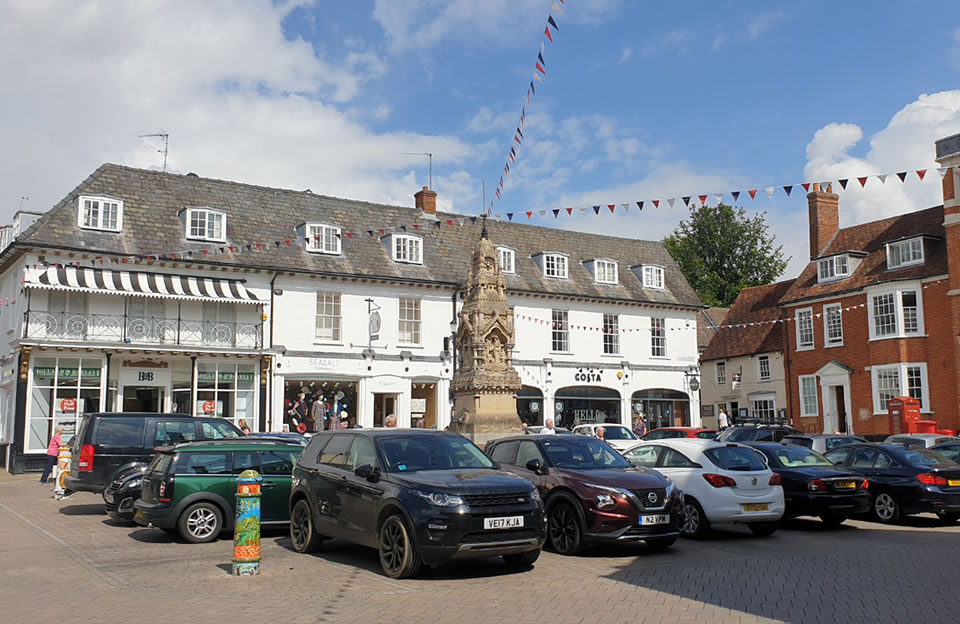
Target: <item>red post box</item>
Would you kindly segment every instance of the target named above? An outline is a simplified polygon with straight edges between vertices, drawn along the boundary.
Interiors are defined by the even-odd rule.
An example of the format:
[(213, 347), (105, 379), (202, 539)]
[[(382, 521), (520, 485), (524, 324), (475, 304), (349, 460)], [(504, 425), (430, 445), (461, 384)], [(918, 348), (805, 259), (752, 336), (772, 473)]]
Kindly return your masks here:
[(892, 435), (904, 433), (918, 433), (917, 422), (922, 420), (920, 409), (920, 400), (910, 397), (901, 396), (892, 398), (888, 402), (888, 410), (890, 433)]

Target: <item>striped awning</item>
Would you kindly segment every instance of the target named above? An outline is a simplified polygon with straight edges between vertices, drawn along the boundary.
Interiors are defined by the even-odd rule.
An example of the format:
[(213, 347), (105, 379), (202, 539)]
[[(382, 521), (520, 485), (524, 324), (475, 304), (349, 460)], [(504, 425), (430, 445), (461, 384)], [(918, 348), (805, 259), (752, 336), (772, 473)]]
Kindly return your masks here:
[(31, 288), (74, 291), (101, 294), (169, 298), (184, 300), (210, 301), (259, 304), (263, 302), (247, 291), (241, 281), (134, 271), (115, 271), (104, 269), (73, 267), (51, 267), (27, 278), (24, 285)]

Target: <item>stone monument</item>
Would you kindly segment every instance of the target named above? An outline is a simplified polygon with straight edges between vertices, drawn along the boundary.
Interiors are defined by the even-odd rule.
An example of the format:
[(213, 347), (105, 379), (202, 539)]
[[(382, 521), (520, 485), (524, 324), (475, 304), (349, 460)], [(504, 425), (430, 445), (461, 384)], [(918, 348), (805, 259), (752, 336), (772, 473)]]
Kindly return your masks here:
[(491, 439), (520, 432), (522, 429), (516, 406), (516, 393), (521, 389), (521, 380), (513, 365), (514, 329), (513, 312), (507, 301), (504, 280), (498, 260), (497, 247), (489, 240), (485, 220), (480, 239), (475, 247), (465, 289), (465, 300), (459, 315), (459, 322), (456, 337), (456, 347), (459, 354), (459, 364), (450, 385), (455, 397), (452, 430), (462, 434), (481, 446)]

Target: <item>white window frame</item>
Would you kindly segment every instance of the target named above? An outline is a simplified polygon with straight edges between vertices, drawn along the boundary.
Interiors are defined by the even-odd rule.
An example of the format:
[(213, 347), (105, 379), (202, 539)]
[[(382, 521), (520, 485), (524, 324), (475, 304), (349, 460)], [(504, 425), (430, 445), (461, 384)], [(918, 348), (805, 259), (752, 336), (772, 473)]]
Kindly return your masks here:
[[(878, 340), (925, 336), (923, 298), (923, 289), (920, 285), (912, 286), (901, 286), (895, 288), (868, 292), (867, 303), (869, 334), (870, 340)], [(876, 323), (874, 302), (876, 298), (893, 295), (895, 333), (884, 335), (878, 335), (876, 331)], [(915, 331), (906, 332), (906, 318), (904, 312), (903, 297), (905, 293), (913, 293), (916, 298), (915, 317), (916, 327)]]
[(664, 275), (664, 269), (662, 266), (650, 265), (642, 265), (642, 283), (644, 288), (651, 288), (661, 290), (665, 288)]
[[(595, 282), (605, 284), (619, 284), (618, 266), (618, 262), (608, 259), (595, 259), (594, 264)], [(607, 273), (610, 275), (603, 275)]]
[(315, 307), (315, 341), (319, 343), (325, 343), (342, 344), (342, 292), (321, 290), (316, 292)]
[(501, 272), (508, 274), (515, 274), (516, 270), (516, 254), (514, 249), (505, 247), (497, 247), (498, 257), (498, 261), (500, 264)]
[(667, 346), (666, 333), (667, 335), (666, 321), (665, 317), (651, 317), (651, 357), (656, 358), (667, 358)]
[(619, 327), (619, 315), (615, 314), (605, 313), (602, 316), (602, 349), (603, 355), (612, 356), (616, 356), (620, 355)]
[(556, 253), (545, 253), (543, 256), (543, 272), (546, 277), (557, 279), (568, 279), (569, 271), (569, 260), (567, 255)]
[(883, 407), (880, 396), (878, 384), (878, 378), (882, 372), (896, 371), (898, 384), (897, 391), (893, 396), (911, 396), (908, 380), (908, 370), (919, 368), (921, 386), (919, 396), (921, 403), (921, 412), (930, 413), (931, 408), (929, 395), (930, 391), (927, 362), (906, 362), (871, 366), (871, 388), (873, 400), (874, 414), (887, 414), (888, 410)]
[[(815, 417), (819, 416), (819, 386), (816, 375), (800, 375), (798, 378), (798, 385), (800, 401), (801, 417)], [(812, 399), (813, 410), (811, 411), (807, 405), (807, 399)], [(811, 387), (813, 391), (812, 396), (808, 393)], [(809, 381), (809, 387), (804, 386)]]
[[(776, 393), (771, 393), (769, 394), (759, 394), (753, 397), (749, 397), (750, 405), (750, 418), (765, 418), (757, 414), (757, 403), (769, 403), (769, 410), (770, 414), (767, 418), (772, 421), (776, 419), (777, 412), (776, 399)], [(762, 411), (766, 412), (766, 408)]]
[(727, 380), (726, 375), (726, 362), (715, 362), (715, 386), (722, 386), (726, 385)]
[[(831, 347), (843, 346), (844, 342), (843, 337), (843, 332), (842, 303), (823, 305), (823, 308), (824, 348)], [(831, 338), (831, 333), (830, 318), (833, 313), (837, 314), (839, 318), (839, 337), (835, 336)]]
[(406, 234), (392, 234), (391, 249), (394, 262), (423, 265), (423, 239), (419, 237)]
[(335, 226), (319, 223), (309, 223), (305, 225), (305, 233), (307, 240), (307, 252), (316, 253), (331, 255), (341, 255), (341, 228)]
[[(763, 355), (757, 357), (758, 375), (758, 381), (768, 381), (772, 378), (772, 374), (770, 364), (770, 357), (767, 355)], [(766, 373), (764, 376), (764, 368), (763, 363), (766, 362)]]
[[(795, 311), (795, 316), (796, 350), (801, 351), (814, 349), (815, 343), (815, 337), (813, 321), (813, 315), (812, 308), (803, 308)], [(801, 323), (809, 323), (809, 342), (803, 341), (803, 335)]]
[[(225, 242), (227, 229), (227, 215), (223, 212), (204, 207), (193, 207), (187, 209), (185, 219), (185, 238), (192, 240), (200, 240), (216, 242)], [(219, 217), (221, 225), (221, 234), (218, 238), (215, 234), (210, 234), (211, 217)], [(193, 224), (194, 216), (202, 214), (203, 233), (194, 233)]]
[[(925, 264), (925, 253), (922, 236), (886, 244), (887, 264), (888, 269), (896, 269)], [(895, 254), (899, 258), (894, 262)], [(904, 260), (907, 255), (908, 259)]]
[(818, 260), (818, 282), (821, 283), (839, 280), (849, 277), (850, 271), (850, 257), (846, 254), (843, 254)]
[[(422, 299), (411, 297), (398, 297), (398, 344), (405, 346), (421, 346), (423, 341), (422, 324)], [(415, 318), (408, 318), (410, 310), (415, 310)], [(403, 338), (413, 336), (414, 340), (405, 340)]]
[[(78, 227), (86, 229), (121, 233), (123, 227), (123, 200), (107, 196), (99, 195), (81, 195), (78, 197), (77, 222)], [(117, 214), (115, 227), (109, 227), (109, 223), (104, 224), (104, 214), (103, 205), (106, 204), (116, 205)], [(95, 221), (87, 222), (86, 215), (86, 202), (97, 202), (96, 216)]]
[(555, 309), (551, 311), (551, 334), (550, 353), (570, 353), (569, 314), (569, 310), (561, 310)]

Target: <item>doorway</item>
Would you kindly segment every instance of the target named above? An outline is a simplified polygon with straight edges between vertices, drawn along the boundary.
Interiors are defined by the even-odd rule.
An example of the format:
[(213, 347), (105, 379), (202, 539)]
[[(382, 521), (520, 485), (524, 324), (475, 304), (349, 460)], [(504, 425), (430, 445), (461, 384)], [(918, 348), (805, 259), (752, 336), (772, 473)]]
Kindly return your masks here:
[(739, 419), (739, 403), (735, 401), (729, 404), (728, 421), (728, 425), (733, 425), (737, 423)]
[(399, 396), (395, 393), (374, 393), (374, 412), (373, 427), (382, 427), (386, 426), (386, 417), (392, 415), (398, 419), (397, 410), (397, 397)]
[(837, 421), (837, 431), (840, 433), (847, 433), (847, 424), (846, 409), (844, 395), (844, 386), (834, 386), (834, 403), (836, 407)]
[(137, 412), (158, 413), (163, 411), (164, 388), (160, 387), (140, 387), (124, 386), (122, 393), (122, 411), (127, 412)]

